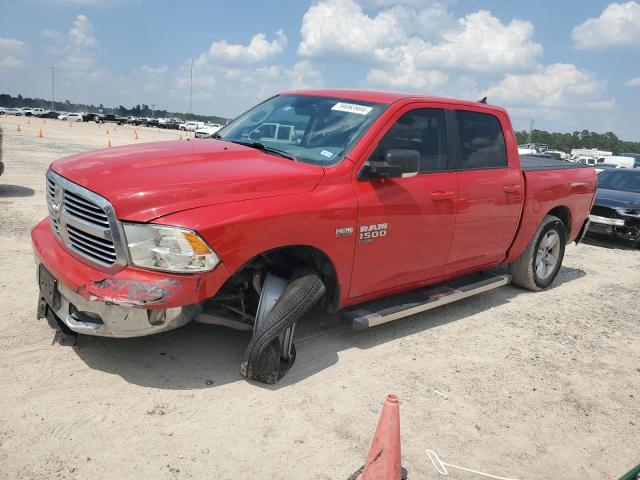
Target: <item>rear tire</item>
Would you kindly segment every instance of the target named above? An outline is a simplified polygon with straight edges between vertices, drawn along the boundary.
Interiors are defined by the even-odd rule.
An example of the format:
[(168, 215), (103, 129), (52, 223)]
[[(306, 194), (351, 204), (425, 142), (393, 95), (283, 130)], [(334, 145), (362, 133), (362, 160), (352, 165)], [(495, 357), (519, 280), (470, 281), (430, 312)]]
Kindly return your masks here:
[(554, 280), (562, 264), (565, 250), (566, 238), (566, 233), (564, 225), (560, 219), (552, 215), (546, 215), (530, 241), (526, 249), (518, 259), (509, 265), (509, 271), (512, 277), (512, 282), (516, 285), (534, 291), (539, 291), (548, 288)]

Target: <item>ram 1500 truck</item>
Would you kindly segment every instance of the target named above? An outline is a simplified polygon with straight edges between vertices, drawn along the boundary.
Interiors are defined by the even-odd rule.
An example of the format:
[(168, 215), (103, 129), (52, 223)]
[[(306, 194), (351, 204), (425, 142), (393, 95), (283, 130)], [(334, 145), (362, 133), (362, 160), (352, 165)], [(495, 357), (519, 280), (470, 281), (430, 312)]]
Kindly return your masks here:
[[(142, 336), (174, 329), (194, 320), (252, 332), (240, 370), (246, 377), (269, 383), (277, 381), (295, 360), (294, 329), (297, 321), (317, 302), (332, 313), (341, 310), (357, 329), (369, 327), (512, 283), (531, 290), (547, 289), (560, 269), (566, 244), (583, 238), (596, 187), (596, 174), (592, 167), (518, 155), (515, 136), (506, 110), (485, 103), (370, 91), (316, 90), (280, 93), (251, 109), (207, 140), (149, 143), (80, 154), (53, 162), (45, 177), (49, 215), (32, 230), (40, 292), (38, 316), (65, 333), (126, 337)], [(273, 135), (274, 125), (282, 126), (287, 135)]]

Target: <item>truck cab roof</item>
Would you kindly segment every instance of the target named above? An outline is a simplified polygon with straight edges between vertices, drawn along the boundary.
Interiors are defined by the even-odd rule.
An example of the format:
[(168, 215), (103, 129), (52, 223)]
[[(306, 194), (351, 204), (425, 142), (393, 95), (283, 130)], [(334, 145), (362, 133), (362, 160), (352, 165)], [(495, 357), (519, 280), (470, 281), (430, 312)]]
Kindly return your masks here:
[(445, 103), (459, 106), (478, 107), (480, 106), (490, 110), (506, 112), (503, 108), (496, 106), (483, 103), (476, 101), (460, 100), (444, 97), (438, 97), (411, 93), (393, 92), (370, 90), (340, 89), (311, 89), (307, 90), (297, 90), (284, 92), (280, 95), (303, 95), (320, 96), (347, 99), (357, 101), (365, 101), (386, 104), (391, 104), (399, 101), (408, 100), (412, 100), (430, 102)]

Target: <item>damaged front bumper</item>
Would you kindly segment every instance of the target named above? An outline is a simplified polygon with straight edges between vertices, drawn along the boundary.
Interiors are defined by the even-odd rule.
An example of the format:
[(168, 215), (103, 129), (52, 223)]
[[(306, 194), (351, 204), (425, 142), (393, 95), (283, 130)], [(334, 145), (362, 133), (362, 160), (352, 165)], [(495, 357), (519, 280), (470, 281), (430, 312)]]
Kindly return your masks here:
[[(61, 247), (52, 232), (48, 221), (44, 220), (33, 229), (31, 233), (41, 290), (38, 311), (38, 317), (46, 317), (52, 327), (84, 334), (115, 337), (134, 337), (150, 335), (177, 328), (191, 321), (200, 311), (202, 301), (213, 296), (229, 276), (224, 264), (219, 264), (214, 272), (187, 275), (171, 274), (128, 267), (112, 274), (107, 274), (81, 262)], [(43, 294), (43, 283), (49, 285), (50, 292)], [(48, 282), (43, 282), (42, 276), (50, 277)]]
[(59, 294), (59, 301), (57, 305), (47, 305), (39, 308), (39, 313), (42, 317), (47, 315), (46, 308), (50, 309), (55, 316), (57, 321), (61, 322), (69, 329), (77, 333), (91, 335), (117, 337), (134, 337), (150, 335), (177, 328), (191, 321), (199, 311), (198, 305), (194, 305), (164, 309), (150, 309), (138, 308), (110, 303), (106, 301), (88, 300), (68, 288), (64, 284), (57, 282), (56, 287)]

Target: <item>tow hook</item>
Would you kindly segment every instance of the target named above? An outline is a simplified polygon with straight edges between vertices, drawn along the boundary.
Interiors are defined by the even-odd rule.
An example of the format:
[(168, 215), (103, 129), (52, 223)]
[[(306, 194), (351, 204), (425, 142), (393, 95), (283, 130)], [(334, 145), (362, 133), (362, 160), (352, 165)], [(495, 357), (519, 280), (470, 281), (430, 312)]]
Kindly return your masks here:
[(253, 336), (247, 347), (241, 367), (242, 375), (252, 380), (267, 384), (274, 384), (285, 375), (295, 361), (296, 355), (295, 347), (293, 343), (293, 334), (296, 322), (325, 294), (325, 287), (321, 279), (316, 274), (307, 274), (290, 282), (269, 273), (266, 277), (262, 289), (256, 317)]

